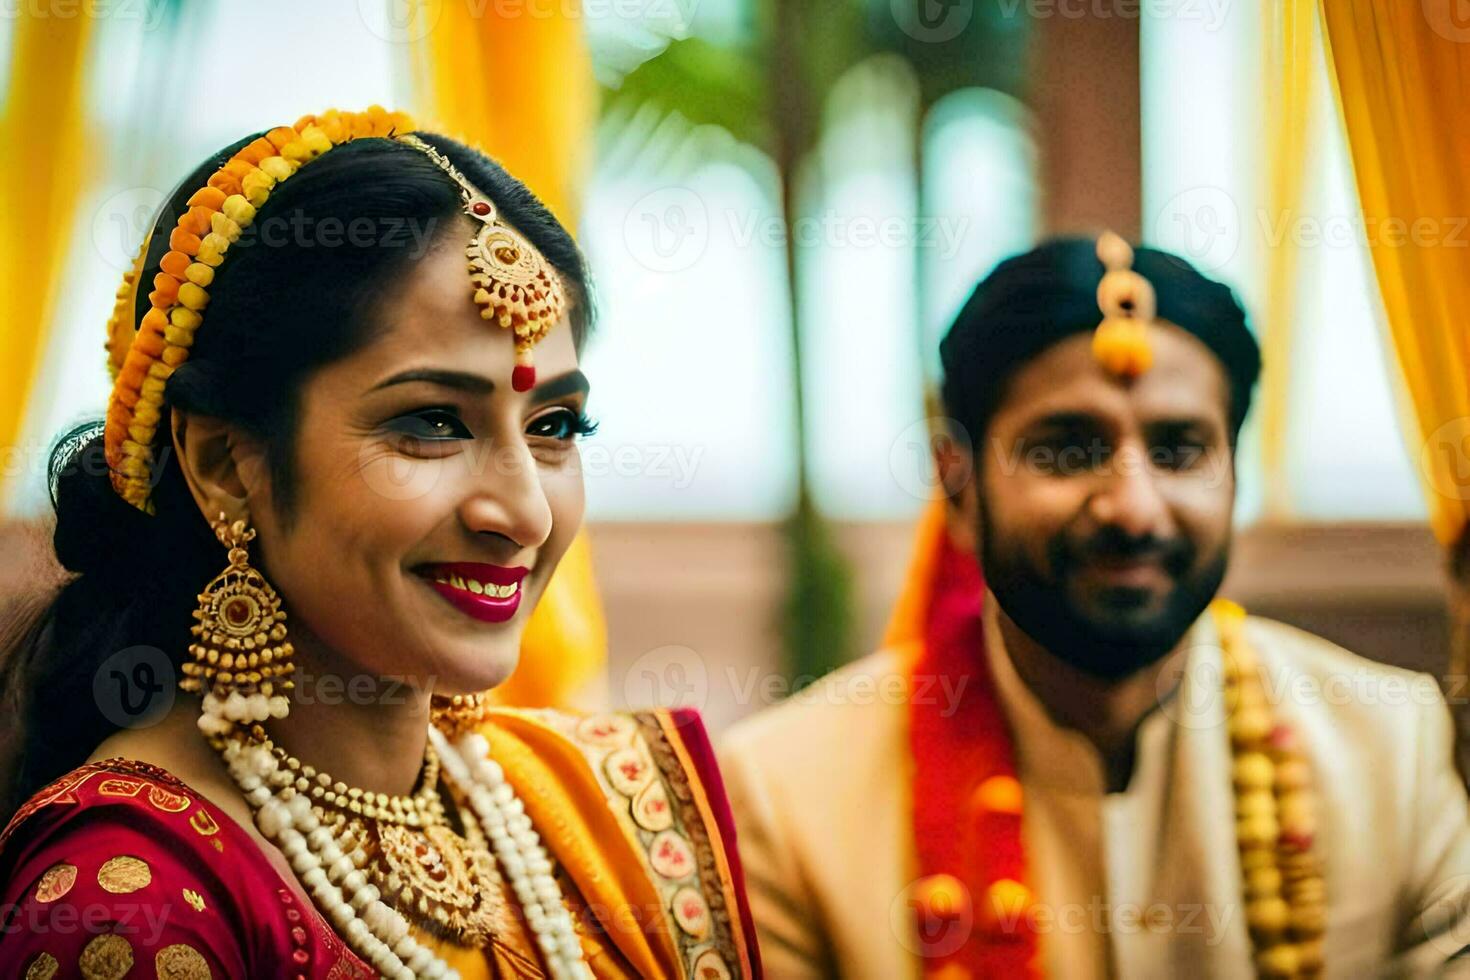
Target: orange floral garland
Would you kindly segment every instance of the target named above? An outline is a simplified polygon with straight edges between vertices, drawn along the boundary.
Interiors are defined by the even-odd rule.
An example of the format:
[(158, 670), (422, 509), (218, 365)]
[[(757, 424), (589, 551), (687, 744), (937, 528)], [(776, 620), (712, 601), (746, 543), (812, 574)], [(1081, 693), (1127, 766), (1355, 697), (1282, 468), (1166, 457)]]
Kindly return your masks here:
[[(914, 698), (910, 705), (910, 747), (913, 757), (913, 829), (920, 876), (909, 891), (918, 954), (925, 978), (952, 980), (983, 976), (1038, 977), (1046, 975), (1031, 914), (1036, 898), (1028, 886), (1023, 829), (1024, 790), (1018, 778), (1011, 737), (985, 659), (979, 604), (984, 588), (977, 563), (940, 538), (922, 637), (906, 638), (912, 686), (945, 677), (970, 679), (961, 702), (943, 711), (935, 698)], [(1245, 610), (1229, 600), (1216, 600), (1210, 608), (1222, 645), (1227, 728), (1232, 754), (1236, 826), (1246, 918), (1258, 976), (1307, 980), (1323, 973), (1326, 896), (1320, 861), (1313, 851), (1316, 828), (1310, 764), (1293, 730), (1271, 712), (1258, 657), (1245, 634)]]
[(276, 184), (335, 146), (358, 138), (391, 136), (415, 128), (410, 116), (374, 105), (361, 114), (329, 110), (321, 114), (304, 116), (292, 127), (276, 127), (238, 151), (187, 201), (187, 210), (178, 218), (149, 294), (150, 308), (130, 338), (125, 325), (131, 322), (134, 293), (140, 283), (147, 246), (123, 281), (108, 331), (109, 364), (115, 377), (104, 429), (105, 452), (114, 489), (131, 504), (152, 514), (151, 489), (152, 444), (161, 416), (165, 381), (186, 360), (209, 299), (207, 290), (228, 249), (251, 223)]

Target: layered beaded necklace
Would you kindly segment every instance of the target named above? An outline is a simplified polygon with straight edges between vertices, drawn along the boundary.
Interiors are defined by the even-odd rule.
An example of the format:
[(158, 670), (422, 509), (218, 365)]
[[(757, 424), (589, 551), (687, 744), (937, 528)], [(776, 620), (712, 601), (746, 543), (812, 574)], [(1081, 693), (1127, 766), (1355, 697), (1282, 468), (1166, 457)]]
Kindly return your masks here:
[[(353, 950), (382, 975), (399, 980), (457, 978), (457, 972), (412, 936), (405, 912), (413, 913), (434, 932), (481, 946), (506, 922), (501, 895), (501, 873), (506, 877), (553, 978), (591, 978), (576, 931), (546, 850), (500, 766), (490, 759), (487, 739), (472, 731), (453, 740), (430, 726), (422, 778), (413, 796), (397, 797), (360, 791), (298, 761), (273, 744), (259, 725), (246, 730), (207, 710), (200, 724), (253, 811), (261, 833), (280, 849), (317, 907)], [(458, 808), (464, 836), (450, 828), (438, 787), (441, 775), (455, 798), (469, 804)]]

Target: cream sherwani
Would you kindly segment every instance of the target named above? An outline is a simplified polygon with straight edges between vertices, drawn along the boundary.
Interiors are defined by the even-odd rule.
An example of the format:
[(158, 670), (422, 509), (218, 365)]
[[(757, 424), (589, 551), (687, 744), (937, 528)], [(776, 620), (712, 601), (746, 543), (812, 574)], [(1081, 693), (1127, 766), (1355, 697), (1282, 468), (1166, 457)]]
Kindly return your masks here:
[[(1124, 792), (1106, 793), (1102, 759), (1085, 737), (1056, 725), (1014, 671), (993, 621), (986, 619), (987, 651), (1014, 738), (1025, 799), (1023, 830), (1033, 888), (1045, 914), (1036, 923), (1049, 976), (1072, 978), (1254, 977), (1234, 829), (1231, 759), (1220, 690), (1221, 653), (1208, 615), (1191, 630), (1184, 674), (1176, 691), (1141, 723), (1132, 778)], [(820, 976), (893, 979), (920, 973), (906, 888), (918, 876), (912, 834), (911, 764), (900, 657), (884, 650), (831, 675), (804, 696), (744, 722), (728, 733), (720, 759), (738, 824), (740, 850), (767, 971), (774, 980)], [(1453, 766), (1451, 720), (1433, 678), (1366, 661), (1308, 633), (1254, 617), (1245, 626), (1266, 669), (1266, 691), (1281, 719), (1294, 725), (1313, 764), (1319, 803), (1318, 843), (1328, 895), (1327, 977), (1470, 975), (1470, 956), (1450, 961), (1470, 940), (1470, 819), (1463, 785)]]

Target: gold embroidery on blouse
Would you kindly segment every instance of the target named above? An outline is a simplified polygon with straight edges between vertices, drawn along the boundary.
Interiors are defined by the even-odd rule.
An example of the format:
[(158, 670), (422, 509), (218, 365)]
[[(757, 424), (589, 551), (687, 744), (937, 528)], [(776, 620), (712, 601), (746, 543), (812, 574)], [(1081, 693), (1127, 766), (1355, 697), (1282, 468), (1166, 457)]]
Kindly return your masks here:
[(155, 968), (158, 980), (211, 980), (212, 974), (207, 962), (197, 950), (186, 944), (181, 943), (168, 946), (158, 951), (155, 957)]
[(207, 811), (200, 809), (190, 816), (189, 823), (196, 832), (202, 836), (210, 836), (218, 833), (219, 828)]
[(106, 862), (99, 870), (97, 876), (98, 885), (111, 894), (128, 894), (146, 887), (151, 881), (151, 871), (147, 863), (140, 859), (129, 855), (119, 855)]
[(35, 900), (43, 904), (53, 902), (65, 896), (73, 887), (77, 878), (77, 867), (68, 863), (58, 863), (47, 870), (41, 877), (36, 887)]
[(149, 786), (148, 800), (153, 807), (164, 812), (173, 813), (178, 813), (188, 809), (191, 801), (188, 797), (157, 786)]
[(50, 953), (42, 952), (33, 960), (27, 970), (24, 980), (52, 980), (59, 970), (59, 962)]
[(79, 958), (79, 969), (84, 980), (122, 980), (131, 969), (134, 962), (132, 947), (125, 937), (114, 934), (98, 935), (86, 945)]
[(205, 899), (197, 892), (186, 888), (182, 890), (183, 899), (196, 911), (201, 912), (205, 910), (206, 906)]
[(98, 794), (104, 796), (132, 798), (139, 794), (147, 783), (139, 780), (117, 777), (104, 779), (98, 786)]

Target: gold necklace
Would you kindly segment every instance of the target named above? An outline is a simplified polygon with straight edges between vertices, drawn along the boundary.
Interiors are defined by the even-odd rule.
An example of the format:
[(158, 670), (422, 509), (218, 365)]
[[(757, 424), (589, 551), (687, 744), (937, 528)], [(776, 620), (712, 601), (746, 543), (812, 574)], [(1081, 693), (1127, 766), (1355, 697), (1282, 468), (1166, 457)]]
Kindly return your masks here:
[(257, 724), (250, 733), (253, 740), (270, 750), (280, 764), (278, 782), (311, 797), (313, 812), (389, 904), (437, 937), (475, 948), (486, 946), (492, 936), (505, 933), (508, 919), (501, 876), (489, 843), (470, 806), (456, 805), (456, 813), (465, 831), (460, 835), (449, 823), (440, 789), (440, 763), (431, 743), (427, 744), (419, 785), (410, 797), (369, 792), (347, 784), (283, 751)]
[(350, 817), (339, 811), (323, 819), (382, 895), (383, 899), (404, 913), (412, 916), (426, 931), (466, 946), (484, 947), (493, 935), (504, 934), (507, 918), (502, 878), (487, 840), (470, 807), (456, 808), (465, 832), (460, 834), (446, 821), (421, 828), (362, 817)]
[(271, 741), (260, 726), (255, 726), (251, 738), (270, 749), (292, 780), (298, 792), (309, 794), (314, 805), (330, 808), (376, 820), (413, 826), (427, 826), (443, 822), (444, 812), (437, 789), (440, 769), (439, 760), (431, 744), (426, 744), (419, 785), (412, 796), (400, 796), (366, 791), (334, 779), (326, 772), (302, 762)]

